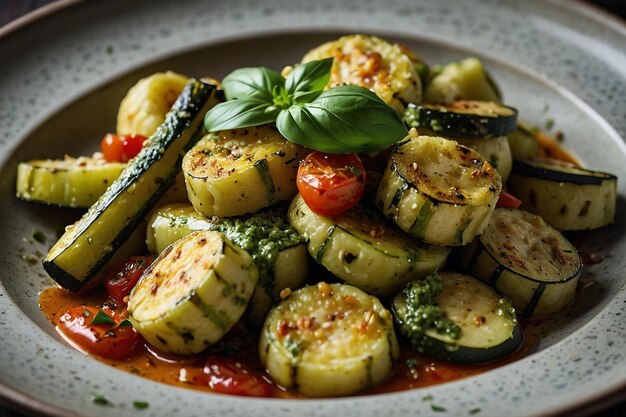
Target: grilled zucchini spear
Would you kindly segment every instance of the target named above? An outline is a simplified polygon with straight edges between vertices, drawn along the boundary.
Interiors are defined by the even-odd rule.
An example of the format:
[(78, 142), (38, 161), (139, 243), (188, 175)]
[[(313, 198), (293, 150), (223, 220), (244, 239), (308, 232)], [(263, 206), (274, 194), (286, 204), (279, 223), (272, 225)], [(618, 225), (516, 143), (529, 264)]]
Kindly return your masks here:
[(67, 228), (65, 233), (51, 249), (43, 262), (43, 266), (50, 276), (65, 288), (77, 290), (93, 277), (133, 231), (172, 183), (180, 169), (182, 155), (203, 135), (203, 117), (208, 110), (219, 101), (216, 87), (193, 79), (185, 88), (167, 116), (165, 121), (149, 139), (149, 143), (128, 165), (121, 175), (106, 191), (79, 221)]

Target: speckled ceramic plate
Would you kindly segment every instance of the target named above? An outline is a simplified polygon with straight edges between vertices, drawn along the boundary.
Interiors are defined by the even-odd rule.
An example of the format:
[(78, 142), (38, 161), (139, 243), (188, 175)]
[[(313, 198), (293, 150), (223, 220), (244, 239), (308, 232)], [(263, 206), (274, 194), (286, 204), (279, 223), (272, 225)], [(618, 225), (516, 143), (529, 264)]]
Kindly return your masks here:
[[(113, 0), (95, 2), (61, 2), (48, 11), (0, 30), (0, 204), (0, 395), (21, 408), (56, 416), (290, 416), (414, 416), (421, 415), (540, 416), (566, 412), (583, 413), (624, 397), (626, 385), (626, 272), (626, 144), (626, 29), (618, 22), (570, 1), (433, 1), (399, 0), (376, 1), (282, 0), (260, 2), (236, 0), (170, 2)], [(113, 128), (117, 103), (134, 80), (157, 69), (171, 69), (194, 75), (222, 76), (236, 66), (265, 65), (278, 69), (297, 60), (308, 48), (350, 31), (377, 34), (406, 43), (434, 64), (470, 55), (482, 56), (502, 87), (506, 102), (519, 108), (523, 118), (538, 125), (554, 119), (554, 129), (564, 132), (565, 142), (588, 166), (617, 173), (620, 177), (617, 224), (593, 233), (587, 243), (606, 258), (603, 262), (586, 270), (584, 280), (593, 284), (582, 290), (575, 305), (542, 325), (542, 338), (537, 352), (524, 359), (474, 378), (428, 388), (379, 396), (293, 401), (226, 397), (177, 388), (146, 380), (104, 365), (65, 346), (37, 308), (38, 291), (52, 284), (39, 265), (30, 265), (20, 258), (46, 251), (57, 228), (75, 218), (79, 213), (22, 203), (13, 197), (16, 161), (93, 151), (101, 135)], [(50, 237), (45, 246), (31, 239), (32, 229), (40, 228)], [(103, 407), (92, 403), (90, 392), (99, 392), (114, 404)], [(149, 401), (149, 409), (134, 411), (132, 401)]]

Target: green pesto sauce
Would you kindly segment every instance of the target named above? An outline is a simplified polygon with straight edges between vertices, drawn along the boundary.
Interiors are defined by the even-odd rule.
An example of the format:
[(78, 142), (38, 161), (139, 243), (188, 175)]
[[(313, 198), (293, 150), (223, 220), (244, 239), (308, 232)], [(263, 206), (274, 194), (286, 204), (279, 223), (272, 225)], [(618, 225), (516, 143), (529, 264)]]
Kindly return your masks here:
[(276, 213), (268, 212), (241, 218), (224, 218), (215, 223), (214, 230), (224, 233), (228, 239), (248, 252), (252, 257), (259, 271), (259, 283), (267, 289), (273, 283), (275, 262), (280, 252), (303, 242), (302, 238), (288, 223), (285, 218)]
[(421, 280), (411, 282), (397, 295), (393, 302), (392, 310), (399, 329), (415, 350), (422, 351), (426, 342), (426, 331), (433, 331), (452, 339), (459, 339), (461, 331), (460, 327), (446, 317), (441, 308), (436, 304), (435, 299), (443, 288), (441, 280), (437, 274), (432, 274)]

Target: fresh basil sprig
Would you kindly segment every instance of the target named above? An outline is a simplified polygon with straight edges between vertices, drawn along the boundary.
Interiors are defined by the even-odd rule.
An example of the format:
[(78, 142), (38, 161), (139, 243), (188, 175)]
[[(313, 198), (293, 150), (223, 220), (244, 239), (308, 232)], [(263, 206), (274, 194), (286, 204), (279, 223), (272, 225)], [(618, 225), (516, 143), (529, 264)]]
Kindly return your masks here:
[(279, 131), (286, 139), (309, 148), (330, 153), (369, 152), (384, 149), (401, 139), (407, 134), (407, 129), (396, 111), (385, 103), (373, 92), (360, 86), (342, 86), (323, 91), (329, 80), (333, 58), (298, 65), (286, 78), (267, 68), (239, 68), (224, 78), (222, 85), (227, 101), (217, 105), (205, 115), (205, 126), (208, 131), (224, 130), (248, 127), (275, 122)]

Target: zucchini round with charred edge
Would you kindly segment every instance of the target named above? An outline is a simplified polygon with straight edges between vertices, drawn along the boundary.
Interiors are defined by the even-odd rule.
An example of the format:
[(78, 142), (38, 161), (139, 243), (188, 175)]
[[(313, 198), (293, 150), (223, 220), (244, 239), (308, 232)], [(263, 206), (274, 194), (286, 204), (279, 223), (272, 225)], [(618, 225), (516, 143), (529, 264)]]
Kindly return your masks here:
[(85, 157), (73, 158), (67, 156), (61, 160), (36, 160), (19, 163), (17, 171), (16, 194), (19, 199), (64, 207), (81, 208), (86, 208), (92, 205), (119, 176), (126, 165), (122, 163), (107, 162), (103, 159)]
[(189, 199), (197, 212), (207, 217), (213, 216), (226, 217), (252, 213), (281, 201), (290, 199), (296, 192), (296, 184), (295, 179), (300, 159), (304, 158), (304, 148), (287, 140), (273, 127), (266, 125), (211, 133), (204, 138), (185, 155), (182, 168), (184, 173)]
[(278, 299), (280, 292), (286, 288), (294, 290), (302, 286), (306, 278), (308, 266), (306, 247), (299, 235), (285, 220), (285, 216), (277, 211), (264, 212), (242, 218), (230, 219), (207, 219), (196, 212), (190, 204), (174, 204), (159, 208), (149, 219), (146, 238), (148, 250), (158, 254), (175, 241), (197, 230), (214, 230), (224, 233), (227, 238), (247, 251), (252, 257), (259, 271), (259, 278), (246, 315), (247, 319), (253, 324), (261, 325), (274, 302)]
[(167, 248), (144, 273), (130, 295), (128, 306), (129, 319), (135, 328), (149, 343), (163, 351), (181, 354), (191, 354), (200, 352), (219, 340), (241, 317), (253, 292), (258, 276), (258, 272), (249, 254), (228, 240), (223, 234), (212, 231), (197, 231), (186, 236)]
[(50, 250), (43, 262), (44, 268), (52, 278), (64, 287), (73, 290), (78, 290), (97, 273), (102, 266), (129, 236), (169, 187), (180, 170), (182, 156), (203, 134), (203, 116), (221, 97), (216, 87), (193, 79), (185, 88), (167, 116), (165, 121), (149, 139), (149, 143), (130, 162), (120, 176), (106, 191), (78, 222), (67, 228), (64, 234)]
[(521, 210), (498, 208), (494, 212), (490, 222), (482, 235), (462, 251), (461, 264), (469, 273), (476, 276), (509, 298), (518, 312), (526, 317), (543, 317), (553, 314), (567, 305), (574, 299), (577, 285), (582, 269), (582, 261), (576, 248), (557, 231), (545, 222), (541, 217)]
[(617, 177), (612, 174), (584, 169), (561, 161), (544, 158), (534, 158), (515, 161), (509, 185), (510, 191), (522, 200), (522, 208), (541, 216), (556, 229), (569, 231), (593, 229), (608, 225), (614, 221), (617, 193)]
[(406, 110), (403, 119), (408, 126), (420, 129), (427, 129), (439, 135), (462, 138), (488, 138), (504, 136), (515, 131), (517, 118), (517, 109), (493, 102), (461, 100), (448, 104), (411, 104)]
[(383, 307), (379, 300), (350, 285), (321, 283), (306, 287), (292, 293), (271, 311), (262, 330), (259, 345), (260, 359), (272, 379), (285, 388), (293, 388), (306, 395), (318, 397), (347, 395), (378, 385), (390, 376), (393, 364), (400, 353), (390, 312)]
[(316, 214), (308, 206), (299, 194), (293, 201), (289, 209), (289, 222), (307, 242), (308, 252), (314, 259), (339, 278), (371, 294), (379, 296), (391, 296), (411, 280), (422, 278), (442, 267), (450, 251), (448, 248), (424, 244), (385, 224), (384, 219), (358, 206), (339, 216), (331, 218)]
[(397, 145), (391, 156), (386, 170), (377, 192), (376, 203), (383, 213), (390, 218), (404, 231), (428, 243), (445, 246), (457, 246), (467, 244), (483, 231), (495, 206), (502, 187), (501, 177), (489, 162), (484, 160), (477, 152), (454, 141), (438, 137), (418, 136), (413, 128), (406, 140)]
[(392, 310), (398, 329), (407, 339), (411, 347), (417, 351), (458, 363), (476, 363), (485, 362), (500, 358), (517, 350), (523, 342), (523, 335), (516, 318), (515, 311), (508, 300), (499, 295), (490, 287), (473, 277), (453, 272), (439, 272), (423, 280), (410, 283), (394, 298)]

